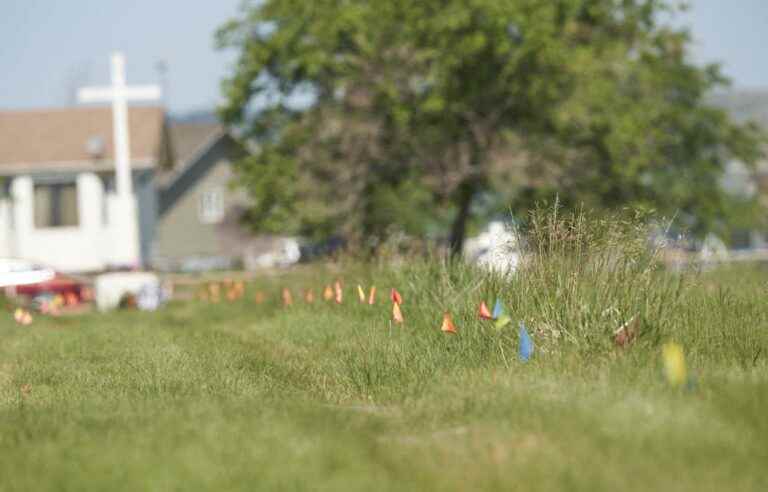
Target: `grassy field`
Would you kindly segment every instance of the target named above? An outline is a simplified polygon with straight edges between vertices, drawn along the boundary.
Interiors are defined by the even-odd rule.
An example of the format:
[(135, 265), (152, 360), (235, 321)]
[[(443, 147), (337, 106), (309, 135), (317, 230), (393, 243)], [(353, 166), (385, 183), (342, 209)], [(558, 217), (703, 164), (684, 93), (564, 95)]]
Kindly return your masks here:
[[(548, 261), (558, 252), (539, 250), (543, 260), (508, 280), (433, 261), (399, 265), (304, 270), (249, 285), (245, 299), (232, 303), (177, 302), (156, 313), (122, 312), (36, 320), (31, 327), (16, 326), (8, 314), (0, 320), (0, 490), (768, 490), (768, 341), (767, 270), (753, 266), (679, 275), (659, 272), (626, 250), (627, 261), (606, 260), (592, 247), (587, 257), (570, 250), (569, 261)], [(528, 364), (516, 360), (517, 331), (509, 327), (498, 332), (475, 316), (478, 300), (501, 297), (515, 321), (526, 320), (538, 350)], [(660, 344), (671, 339), (683, 345), (694, 380), (690, 389), (671, 388), (661, 375)], [(346, 281), (344, 304), (318, 302), (283, 308), (278, 301), (280, 288), (318, 288), (338, 277)], [(612, 347), (610, 333), (632, 314), (642, 317), (640, 338), (625, 351)], [(392, 326), (385, 289), (396, 285), (404, 296), (405, 326)], [(352, 287), (375, 282), (382, 293), (376, 306), (360, 305)], [(443, 310), (450, 309), (460, 333), (449, 337), (438, 331)], [(251, 302), (257, 288), (271, 295), (262, 306)]]

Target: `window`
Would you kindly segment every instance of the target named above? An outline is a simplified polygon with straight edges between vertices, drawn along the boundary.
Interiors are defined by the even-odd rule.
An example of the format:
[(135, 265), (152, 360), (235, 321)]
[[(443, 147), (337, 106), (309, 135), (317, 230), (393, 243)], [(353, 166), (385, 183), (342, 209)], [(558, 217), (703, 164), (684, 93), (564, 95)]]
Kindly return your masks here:
[(208, 224), (213, 224), (221, 222), (224, 217), (224, 194), (222, 188), (216, 188), (203, 191), (199, 198), (198, 209), (198, 216), (201, 223)]
[(77, 188), (76, 183), (58, 183), (54, 184), (34, 184), (34, 224), (36, 228), (43, 228), (73, 226), (78, 226), (78, 211)]

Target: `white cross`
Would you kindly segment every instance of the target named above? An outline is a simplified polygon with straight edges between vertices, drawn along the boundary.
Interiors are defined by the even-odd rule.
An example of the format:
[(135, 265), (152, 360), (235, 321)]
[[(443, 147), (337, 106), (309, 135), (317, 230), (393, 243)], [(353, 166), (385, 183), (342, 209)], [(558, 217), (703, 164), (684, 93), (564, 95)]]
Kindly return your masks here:
[(128, 101), (141, 101), (156, 100), (161, 98), (161, 90), (159, 86), (153, 85), (135, 86), (131, 87), (126, 85), (125, 68), (125, 56), (119, 52), (114, 52), (111, 57), (111, 87), (88, 87), (80, 89), (77, 95), (80, 103), (108, 102), (112, 103), (114, 156), (117, 195), (123, 197), (130, 197), (132, 193), (132, 185), (130, 155), (130, 139), (128, 127)]

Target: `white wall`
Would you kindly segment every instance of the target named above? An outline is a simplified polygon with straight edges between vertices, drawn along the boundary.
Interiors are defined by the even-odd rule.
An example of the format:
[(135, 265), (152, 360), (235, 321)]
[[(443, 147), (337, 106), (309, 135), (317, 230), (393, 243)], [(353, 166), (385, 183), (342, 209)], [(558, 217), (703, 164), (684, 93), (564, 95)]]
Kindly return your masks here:
[[(19, 176), (14, 179), (11, 186), (11, 193), (14, 201), (13, 214), (16, 235), (10, 238), (10, 251), (16, 256), (49, 265), (62, 271), (78, 272), (100, 270), (124, 260), (121, 256), (121, 238), (125, 235), (120, 233), (120, 227), (126, 222), (115, 216), (120, 208), (115, 206), (115, 197), (110, 194), (106, 196), (102, 180), (95, 173), (80, 173), (76, 180), (77, 186), (79, 225), (75, 227), (61, 227), (38, 229), (34, 227), (33, 200), (33, 179), (29, 176)], [(107, 224), (104, 224), (103, 209), (105, 197), (107, 201)], [(7, 231), (1, 225), (0, 231)]]
[(11, 215), (11, 201), (8, 199), (4, 199), (0, 198), (0, 257), (8, 257), (13, 256), (12, 245), (13, 236), (14, 232), (12, 228)]

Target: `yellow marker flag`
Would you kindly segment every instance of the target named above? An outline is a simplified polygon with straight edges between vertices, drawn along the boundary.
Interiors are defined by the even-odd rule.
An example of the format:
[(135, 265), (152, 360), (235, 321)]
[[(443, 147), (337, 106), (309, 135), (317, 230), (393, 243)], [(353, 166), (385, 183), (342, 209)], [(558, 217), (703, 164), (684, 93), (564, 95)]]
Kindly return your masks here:
[(494, 325), (495, 329), (500, 330), (510, 323), (511, 323), (512, 319), (507, 315), (503, 314), (494, 322)]
[(392, 316), (395, 323), (402, 323), (404, 322), (404, 318), (399, 303), (393, 303), (393, 305)]
[(687, 369), (684, 355), (682, 347), (678, 344), (674, 342), (668, 342), (662, 346), (662, 355), (665, 375), (670, 385), (677, 387), (683, 386), (687, 381)]
[(361, 285), (358, 285), (357, 287), (359, 299), (361, 303), (365, 303), (366, 301), (366, 296), (364, 291)]

